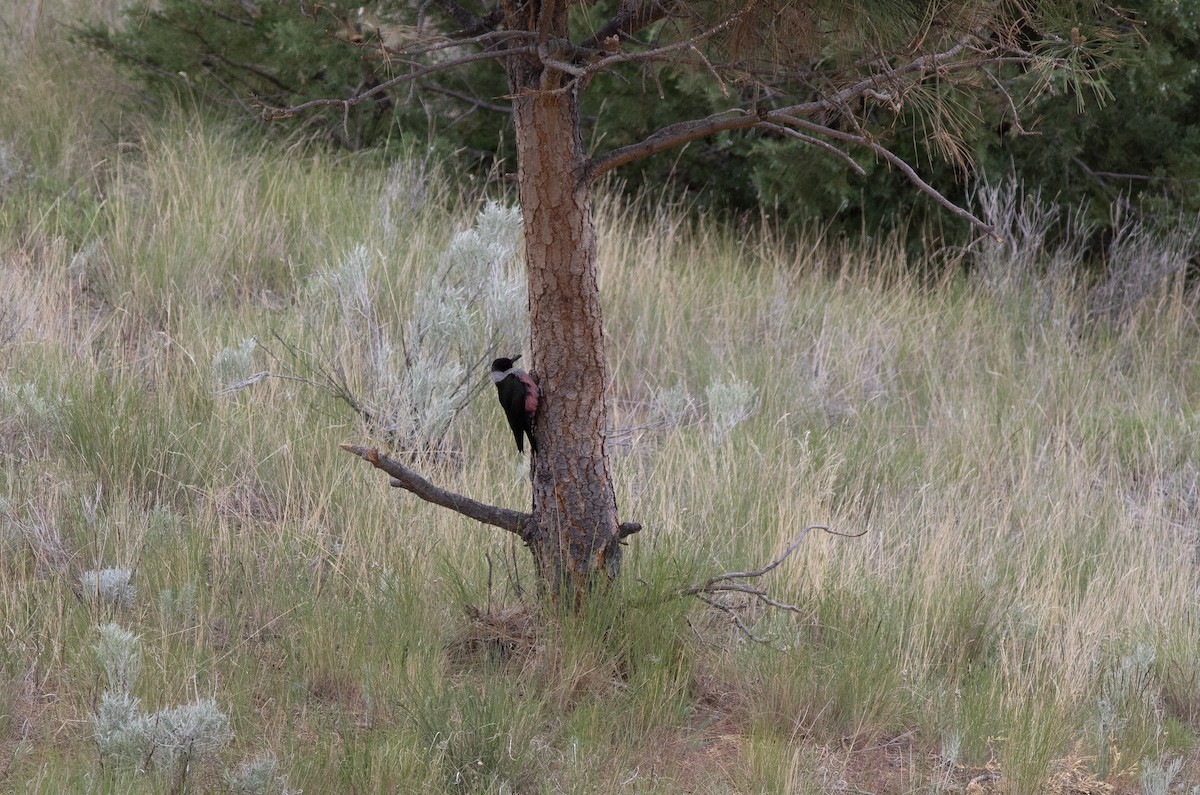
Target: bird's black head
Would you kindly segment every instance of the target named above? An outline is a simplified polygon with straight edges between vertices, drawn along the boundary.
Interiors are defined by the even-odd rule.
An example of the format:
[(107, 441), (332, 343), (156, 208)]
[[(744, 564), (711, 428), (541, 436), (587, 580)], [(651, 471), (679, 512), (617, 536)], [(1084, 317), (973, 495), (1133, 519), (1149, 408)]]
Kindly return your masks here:
[(511, 358), (498, 358), (493, 361), (491, 368), (492, 372), (505, 372), (512, 369), (514, 362), (520, 358), (521, 358), (519, 354)]

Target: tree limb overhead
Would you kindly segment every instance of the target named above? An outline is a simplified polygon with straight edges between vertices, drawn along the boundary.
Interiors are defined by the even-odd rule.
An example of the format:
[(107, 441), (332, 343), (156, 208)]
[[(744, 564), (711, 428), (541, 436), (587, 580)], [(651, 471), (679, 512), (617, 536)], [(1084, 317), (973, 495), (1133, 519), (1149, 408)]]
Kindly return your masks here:
[(496, 60), (519, 54), (536, 54), (536, 47), (525, 46), (499, 51), (487, 50), (465, 55), (413, 70), (377, 84), (346, 99), (323, 99), (313, 100), (294, 106), (283, 108), (264, 106), (264, 114), (269, 118), (280, 118), (292, 116), (316, 108), (332, 106), (348, 107), (368, 101), (398, 85), (414, 81), (432, 74), (448, 71), (469, 63), (488, 60)]
[(608, 38), (613, 36), (624, 39), (639, 32), (646, 27), (670, 15), (673, 3), (656, 0), (625, 0), (615, 15), (602, 28), (580, 43), (582, 49), (599, 49)]

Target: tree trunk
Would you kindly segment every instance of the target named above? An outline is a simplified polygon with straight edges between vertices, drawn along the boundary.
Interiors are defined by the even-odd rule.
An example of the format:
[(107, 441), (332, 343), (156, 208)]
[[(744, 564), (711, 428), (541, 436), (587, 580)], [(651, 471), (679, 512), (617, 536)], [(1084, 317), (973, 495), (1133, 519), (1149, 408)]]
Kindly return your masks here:
[(518, 181), (524, 224), (533, 367), (542, 392), (535, 428), (537, 452), (532, 459), (532, 520), (525, 536), (543, 584), (557, 600), (577, 606), (591, 582), (612, 580), (619, 568), (620, 544), (616, 502), (606, 453), (608, 376), (596, 268), (596, 244), (589, 184), (582, 178), (585, 159), (580, 137), (577, 97), (571, 91), (554, 92), (557, 74), (547, 73), (536, 58), (522, 58), (509, 65), (519, 163)]

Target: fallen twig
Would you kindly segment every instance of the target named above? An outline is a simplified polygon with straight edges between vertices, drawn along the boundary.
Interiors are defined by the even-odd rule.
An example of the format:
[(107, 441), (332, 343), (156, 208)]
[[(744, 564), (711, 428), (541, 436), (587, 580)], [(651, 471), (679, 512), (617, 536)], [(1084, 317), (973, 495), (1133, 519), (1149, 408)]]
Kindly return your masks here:
[(762, 605), (798, 614), (802, 612), (797, 606), (782, 602), (772, 597), (766, 589), (749, 584), (743, 581), (760, 578), (777, 568), (798, 549), (812, 530), (820, 530), (828, 534), (851, 538), (860, 537), (866, 533), (846, 534), (830, 530), (829, 526), (814, 524), (806, 527), (788, 546), (781, 554), (759, 569), (729, 572), (712, 577), (703, 583), (685, 588), (679, 592), (679, 596), (694, 596), (710, 606), (728, 614), (737, 628), (749, 639), (759, 643), (768, 643), (767, 639), (754, 634), (737, 612), (738, 608), (721, 602), (716, 597), (722, 594), (733, 593), (745, 594)]

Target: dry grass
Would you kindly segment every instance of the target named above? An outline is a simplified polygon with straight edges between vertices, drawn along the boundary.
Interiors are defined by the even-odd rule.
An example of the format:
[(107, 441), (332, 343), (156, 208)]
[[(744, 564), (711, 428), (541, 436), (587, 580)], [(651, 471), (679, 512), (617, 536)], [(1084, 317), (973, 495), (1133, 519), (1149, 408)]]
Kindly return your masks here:
[[(160, 780), (100, 766), (89, 723), (99, 692), (94, 625), (111, 619), (139, 634), (144, 669), (135, 694), (151, 710), (210, 694), (229, 713), (236, 738), (219, 760), (226, 769), (269, 750), (304, 791), (1138, 793), (1141, 760), (1186, 759), (1175, 785), (1199, 782), (1200, 640), (1194, 565), (1200, 527), (1200, 348), (1192, 296), (1175, 278), (1123, 293), (1120, 311), (1091, 312), (1115, 282), (1075, 283), (1025, 250), (976, 278), (918, 284), (893, 246), (854, 250), (818, 240), (780, 240), (770, 230), (738, 235), (604, 198), (597, 216), (615, 397), (614, 468), (623, 516), (647, 525), (632, 539), (620, 588), (580, 621), (531, 613), (529, 564), (510, 540), (394, 492), (336, 444), (368, 435), (354, 412), (304, 381), (268, 377), (231, 395), (214, 393), (213, 357), (255, 336), (254, 368), (291, 374), (272, 334), (321, 358), (333, 338), (306, 316), (306, 278), (364, 245), (381, 324), (398, 329), (453, 234), (470, 224), (481, 196), (455, 197), (435, 165), (412, 157), (388, 171), (354, 159), (278, 152), (182, 114), (157, 121), (120, 116), (109, 98), (127, 87), (42, 24), (37, 64), (25, 67), (30, 40), (4, 51), (6, 94), (34, 112), (0, 111), (0, 144), (19, 161), (4, 185), (0, 256), (0, 790), (159, 792)], [(446, 487), (516, 507), (529, 497), (489, 395), (482, 394), (455, 418), (448, 441), (455, 455), (426, 465)], [(863, 538), (812, 535), (768, 584), (801, 615), (747, 609), (743, 616), (771, 645), (748, 644), (723, 615), (669, 595), (715, 573), (765, 563), (814, 521)], [(128, 608), (79, 598), (79, 574), (110, 565), (133, 568), (137, 597)], [(713, 383), (751, 386), (754, 413), (722, 438), (709, 432)], [(347, 358), (350, 383), (368, 366)]]

